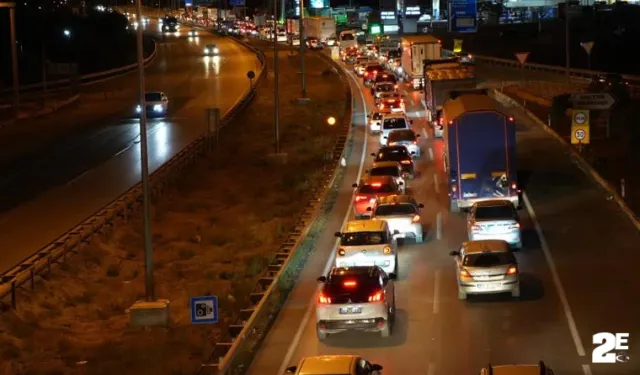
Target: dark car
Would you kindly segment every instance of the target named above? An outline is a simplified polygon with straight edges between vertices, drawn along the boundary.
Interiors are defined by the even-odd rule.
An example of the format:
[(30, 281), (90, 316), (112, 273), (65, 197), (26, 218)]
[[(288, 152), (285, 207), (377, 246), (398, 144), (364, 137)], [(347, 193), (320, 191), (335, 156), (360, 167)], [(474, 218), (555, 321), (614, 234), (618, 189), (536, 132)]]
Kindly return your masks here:
[(409, 151), (406, 146), (395, 145), (397, 146), (386, 146), (379, 149), (377, 153), (372, 153), (375, 162), (393, 161), (398, 162), (401, 164), (403, 172), (406, 178), (414, 179), (415, 173), (413, 159), (412, 155)]
[(363, 75), (364, 81), (365, 86), (370, 86), (372, 82), (376, 79), (377, 75), (383, 73), (385, 68), (381, 65), (377, 64), (375, 65), (370, 65), (366, 67)]
[(610, 73), (609, 74), (601, 75), (593, 79), (589, 85), (588, 90), (590, 92), (608, 92), (613, 95), (616, 100), (623, 103), (630, 101), (629, 82), (623, 78), (620, 74)]

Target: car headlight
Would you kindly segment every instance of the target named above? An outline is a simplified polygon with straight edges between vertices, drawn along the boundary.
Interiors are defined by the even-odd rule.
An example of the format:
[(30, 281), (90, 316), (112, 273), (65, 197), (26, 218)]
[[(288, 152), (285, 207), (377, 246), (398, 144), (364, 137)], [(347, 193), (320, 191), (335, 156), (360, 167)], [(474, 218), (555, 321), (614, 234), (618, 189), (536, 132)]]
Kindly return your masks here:
[(218, 48), (214, 48), (213, 51), (213, 53), (217, 54), (218, 52), (219, 54), (219, 49)]
[(142, 105), (137, 105), (136, 110), (136, 112), (140, 113), (142, 109), (141, 106)]
[(205, 54), (208, 54), (209, 52), (208, 48), (205, 48), (204, 51)]
[(153, 106), (153, 110), (156, 112), (162, 112), (163, 110), (163, 109), (162, 105), (158, 104), (156, 104)]

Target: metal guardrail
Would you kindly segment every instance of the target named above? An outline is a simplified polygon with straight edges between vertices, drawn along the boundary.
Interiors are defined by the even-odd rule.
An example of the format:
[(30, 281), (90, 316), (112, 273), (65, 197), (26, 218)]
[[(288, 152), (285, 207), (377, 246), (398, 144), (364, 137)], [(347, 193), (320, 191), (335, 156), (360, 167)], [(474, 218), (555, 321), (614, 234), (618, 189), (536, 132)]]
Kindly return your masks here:
[[(142, 203), (142, 192), (140, 182), (119, 197), (46, 246), (34, 253), (0, 276), (0, 305), (5, 305), (8, 296), (8, 303), (13, 309), (17, 306), (16, 293), (19, 288), (25, 288), (34, 289), (37, 277), (43, 277), (65, 261), (67, 257), (80, 251), (97, 234), (105, 235), (116, 225), (122, 221), (127, 222), (131, 212), (135, 212)], [(195, 140), (154, 172), (150, 177), (152, 199), (156, 198), (165, 191), (168, 185), (174, 182), (178, 175), (187, 165), (191, 164), (201, 155), (205, 153), (213, 138), (202, 135)], [(252, 100), (256, 92), (255, 88), (250, 90), (239, 99), (220, 120), (220, 129), (224, 128), (238, 112), (244, 109)], [(243, 42), (237, 41), (257, 54), (261, 67), (256, 79), (256, 86), (263, 80), (267, 73), (264, 54)]]
[[(345, 91), (348, 101), (342, 128), (331, 154), (330, 163), (325, 165), (323, 174), (326, 178), (319, 187), (314, 190), (310, 199), (286, 239), (277, 252), (266, 273), (259, 280), (250, 295), (251, 306), (241, 311), (233, 324), (228, 327), (231, 342), (216, 343), (209, 359), (210, 363), (202, 366), (199, 375), (214, 374), (241, 375), (247, 371), (260, 345), (287, 298), (312, 249), (316, 236), (320, 234), (324, 226), (321, 216), (333, 208), (338, 192), (336, 181), (341, 181), (344, 174), (344, 168), (340, 168), (339, 164), (342, 158), (348, 158), (352, 146), (351, 120), (353, 109), (353, 99), (347, 75), (341, 68), (337, 67), (345, 86)], [(333, 60), (326, 58), (334, 64)]]

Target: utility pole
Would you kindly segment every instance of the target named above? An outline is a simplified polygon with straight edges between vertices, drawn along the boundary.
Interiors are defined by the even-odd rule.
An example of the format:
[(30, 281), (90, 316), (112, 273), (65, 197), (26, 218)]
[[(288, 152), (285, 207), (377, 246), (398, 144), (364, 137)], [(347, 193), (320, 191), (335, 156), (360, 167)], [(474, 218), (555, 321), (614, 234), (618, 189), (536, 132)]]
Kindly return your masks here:
[(279, 119), (279, 63), (277, 35), (278, 29), (278, 20), (277, 15), (278, 11), (278, 0), (274, 0), (274, 12), (273, 41), (274, 63), (274, 126), (275, 148), (275, 153), (276, 155), (280, 153)]
[[(139, 79), (139, 102), (141, 107), (139, 133), (140, 133), (142, 186), (143, 198), (143, 229), (145, 260), (145, 290), (146, 300), (150, 302), (155, 301), (154, 270), (154, 265), (150, 219), (150, 204), (149, 168), (148, 157), (147, 122), (145, 96), (144, 57), (143, 50), (143, 27), (137, 27), (137, 56)], [(142, 0), (136, 0), (136, 16), (138, 20), (142, 20)]]
[(304, 0), (299, 0), (300, 7), (299, 28), (300, 52), (301, 74), (301, 99), (306, 99), (306, 77), (305, 56), (306, 40), (305, 42), (304, 11)]
[(567, 81), (569, 84), (571, 80), (570, 69), (570, 20), (569, 1), (567, 0), (565, 3), (565, 48), (566, 68), (565, 72)]
[(17, 47), (15, 24), (15, 10), (16, 4), (9, 2), (0, 2), (0, 8), (9, 8), (10, 26), (11, 59), (12, 63), (12, 82), (14, 98), (13, 107), (14, 113), (17, 117), (20, 102), (19, 81), (19, 73)]

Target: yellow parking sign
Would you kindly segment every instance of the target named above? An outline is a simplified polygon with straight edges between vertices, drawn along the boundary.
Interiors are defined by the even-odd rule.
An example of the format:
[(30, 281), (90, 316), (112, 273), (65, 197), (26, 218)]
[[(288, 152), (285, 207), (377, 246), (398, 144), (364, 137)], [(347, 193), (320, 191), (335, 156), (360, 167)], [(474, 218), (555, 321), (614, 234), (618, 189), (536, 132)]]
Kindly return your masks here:
[(572, 118), (571, 135), (571, 144), (590, 144), (590, 115), (589, 110), (579, 109), (573, 109), (571, 114)]
[(456, 53), (460, 53), (462, 52), (462, 48), (463, 40), (458, 39), (454, 39), (454, 45), (453, 52)]

